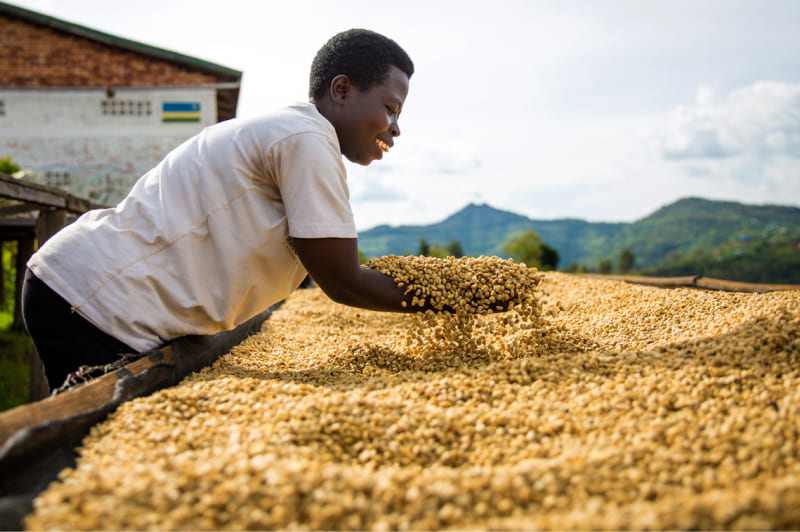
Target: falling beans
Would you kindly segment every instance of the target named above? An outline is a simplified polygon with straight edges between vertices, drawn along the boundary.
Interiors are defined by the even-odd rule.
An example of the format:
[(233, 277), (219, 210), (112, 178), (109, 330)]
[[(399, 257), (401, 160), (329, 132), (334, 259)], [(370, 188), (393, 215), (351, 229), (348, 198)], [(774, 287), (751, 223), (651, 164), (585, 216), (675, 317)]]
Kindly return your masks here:
[(543, 277), (535, 268), (529, 268), (523, 263), (516, 263), (510, 259), (505, 260), (497, 257), (449, 257), (444, 259), (422, 256), (398, 256), (392, 255), (369, 260), (365, 266), (392, 277), (398, 286), (405, 288), (405, 294), (412, 297), (411, 305), (422, 307), (427, 303), (436, 310), (445, 310), (457, 314), (483, 314), (533, 302), (536, 297), (536, 286)]

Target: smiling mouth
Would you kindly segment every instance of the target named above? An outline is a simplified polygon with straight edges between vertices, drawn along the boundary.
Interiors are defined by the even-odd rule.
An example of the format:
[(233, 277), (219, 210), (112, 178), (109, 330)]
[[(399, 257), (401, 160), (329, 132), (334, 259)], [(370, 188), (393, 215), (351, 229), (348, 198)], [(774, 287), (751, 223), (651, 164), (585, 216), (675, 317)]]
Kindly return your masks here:
[(384, 152), (388, 152), (389, 150), (389, 145), (380, 139), (375, 139), (375, 141), (379, 148)]

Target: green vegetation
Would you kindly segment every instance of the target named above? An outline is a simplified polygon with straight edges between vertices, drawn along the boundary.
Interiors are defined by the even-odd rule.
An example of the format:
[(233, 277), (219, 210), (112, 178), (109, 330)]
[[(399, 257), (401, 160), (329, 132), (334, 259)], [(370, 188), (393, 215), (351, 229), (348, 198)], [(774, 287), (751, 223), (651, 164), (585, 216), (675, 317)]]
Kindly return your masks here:
[(562, 271), (568, 273), (587, 273), (588, 271), (587, 267), (578, 263), (573, 261), (561, 270)]
[(585, 249), (594, 248), (603, 249), (624, 224), (612, 223), (592, 223), (580, 220), (534, 221), (520, 215), (495, 209), (487, 205), (471, 204), (441, 222), (425, 226), (379, 226), (359, 234), (359, 244), (368, 258), (392, 254), (401, 255), (414, 254), (422, 237), (429, 242), (448, 242), (454, 239), (458, 241), (467, 256), (491, 255), (504, 256), (503, 247), (509, 237), (530, 230), (540, 235), (541, 239), (558, 252), (561, 262), (584, 261)]
[[(26, 331), (13, 328), (15, 302), (16, 262), (17, 247), (14, 242), (0, 242), (0, 412), (28, 402), (30, 377), (30, 360), (33, 350), (31, 339)], [(20, 167), (12, 161), (11, 156), (0, 158), (0, 173), (12, 175), (20, 171)]]
[(510, 238), (531, 230), (557, 252), (564, 271), (581, 272), (635, 273), (661, 275), (697, 274), (745, 282), (798, 283), (797, 250), (793, 243), (800, 239), (800, 208), (770, 205), (750, 205), (693, 198), (686, 198), (664, 207), (634, 223), (594, 223), (572, 219), (541, 221), (482, 205), (471, 204), (441, 222), (426, 226), (380, 226), (359, 234), (359, 243), (368, 258), (391, 254), (411, 254), (422, 238), (431, 243), (458, 240), (467, 256), (487, 255), (510, 256), (503, 247)]
[(433, 244), (429, 244), (423, 236), (420, 241), (417, 253), (419, 255), (440, 258), (445, 258), (451, 256), (458, 258), (464, 256), (463, 248), (457, 240), (453, 239), (450, 240), (447, 245)]
[(663, 262), (655, 266), (644, 269), (638, 272), (646, 275), (663, 276), (701, 275), (714, 278), (763, 283), (800, 284), (800, 238), (788, 238), (784, 239), (761, 239), (750, 241), (727, 242), (708, 252), (699, 247), (689, 257), (679, 252), (674, 252)]
[(33, 349), (31, 339), (24, 330), (13, 329), (13, 324), (15, 281), (16, 246), (11, 243), (2, 243), (2, 286), (0, 286), (0, 411), (8, 409), (28, 402), (29, 392), (29, 375), (30, 359)]
[(800, 237), (800, 208), (768, 205), (759, 206), (730, 202), (720, 202), (688, 197), (662, 208), (644, 219), (625, 226), (609, 243), (612, 250), (630, 249), (635, 254), (641, 268), (648, 268), (668, 260), (671, 255), (677, 252), (690, 257), (700, 250), (714, 250), (722, 246), (735, 245), (742, 242)]
[(0, 318), (0, 412), (28, 402), (29, 394), (30, 368), (30, 358), (33, 351), (32, 342), (25, 331), (16, 330), (10, 327), (10, 321), (5, 313)]
[[(439, 223), (426, 226), (377, 227), (359, 235), (359, 261), (364, 264), (368, 258), (392, 254), (401, 255), (418, 254), (435, 257), (493, 255), (511, 257), (542, 269), (555, 269), (560, 261), (565, 272), (629, 273), (659, 276), (699, 275), (744, 282), (800, 284), (800, 207), (760, 206), (687, 198), (664, 207), (641, 220), (631, 223), (593, 223), (572, 219), (538, 221), (483, 205), (470, 205)], [(2, 245), (2, 276), (0, 280), (0, 410), (28, 401), (29, 358), (33, 348), (26, 333), (12, 329), (13, 314), (15, 247), (11, 242)], [(0, 173), (15, 173), (19, 168), (8, 158), (0, 158)]]
[(13, 319), (13, 315), (15, 280), (16, 245), (12, 243), (0, 242), (0, 261), (2, 268), (0, 272), (0, 311), (0, 321), (3, 315), (8, 314), (9, 318)]
[(13, 162), (11, 156), (8, 156), (4, 158), (0, 158), (0, 172), (7, 175), (11, 175), (19, 171), (20, 171), (20, 167)]
[(543, 242), (540, 236), (534, 232), (529, 230), (513, 236), (508, 239), (503, 247), (504, 255), (512, 257), (516, 260), (524, 263), (529, 267), (535, 267), (541, 270), (552, 270), (556, 269), (559, 261), (559, 255), (557, 251)]
[(630, 272), (635, 263), (636, 259), (634, 254), (629, 249), (625, 249), (620, 252), (618, 259), (617, 266), (619, 273), (626, 274)]

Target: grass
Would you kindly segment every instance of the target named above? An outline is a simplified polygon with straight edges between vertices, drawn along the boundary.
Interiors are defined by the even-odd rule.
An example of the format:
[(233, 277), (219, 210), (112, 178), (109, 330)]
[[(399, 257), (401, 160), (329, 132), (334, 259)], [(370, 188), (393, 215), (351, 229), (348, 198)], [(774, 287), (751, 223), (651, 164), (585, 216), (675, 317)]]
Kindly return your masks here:
[(30, 359), (33, 349), (31, 340), (26, 331), (14, 329), (11, 325), (12, 319), (10, 313), (2, 312), (0, 316), (0, 411), (4, 411), (29, 402)]
[(16, 269), (15, 271), (17, 247), (13, 242), (0, 242), (0, 252), (2, 272), (0, 290), (0, 349), (0, 412), (29, 402), (30, 366), (30, 359), (33, 352), (32, 340), (24, 329), (14, 329), (13, 322)]

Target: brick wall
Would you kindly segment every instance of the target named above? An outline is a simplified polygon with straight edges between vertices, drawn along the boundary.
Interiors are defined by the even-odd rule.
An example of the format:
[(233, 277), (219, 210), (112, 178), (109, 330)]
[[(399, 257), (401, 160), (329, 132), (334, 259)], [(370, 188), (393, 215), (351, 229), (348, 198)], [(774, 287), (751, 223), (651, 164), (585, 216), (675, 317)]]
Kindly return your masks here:
[(7, 87), (51, 87), (168, 86), (209, 84), (217, 81), (213, 75), (192, 70), (169, 62), (147, 57), (60, 31), (0, 15), (0, 47), (3, 51), (0, 55), (0, 85)]

